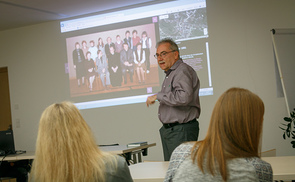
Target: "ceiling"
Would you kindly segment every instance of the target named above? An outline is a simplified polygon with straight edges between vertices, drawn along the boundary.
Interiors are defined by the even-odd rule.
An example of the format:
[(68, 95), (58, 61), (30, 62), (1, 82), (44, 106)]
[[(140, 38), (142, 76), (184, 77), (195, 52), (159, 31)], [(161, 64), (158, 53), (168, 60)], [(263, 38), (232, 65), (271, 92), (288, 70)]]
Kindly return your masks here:
[(42, 23), (49, 21), (65, 19), (79, 16), (89, 14), (96, 14), (100, 12), (106, 12), (112, 10), (124, 9), (128, 7), (137, 7), (144, 4), (149, 4), (153, 3), (164, 2), (160, 0), (20, 0), (0, 0), (0, 31), (31, 25)]

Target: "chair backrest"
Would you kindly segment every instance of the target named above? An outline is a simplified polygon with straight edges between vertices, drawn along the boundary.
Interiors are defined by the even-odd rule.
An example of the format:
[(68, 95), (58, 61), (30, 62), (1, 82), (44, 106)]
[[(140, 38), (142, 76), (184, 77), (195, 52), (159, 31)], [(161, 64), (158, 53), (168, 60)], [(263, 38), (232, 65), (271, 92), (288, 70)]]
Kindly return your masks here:
[(276, 155), (276, 149), (270, 149), (272, 150), (268, 150), (260, 153), (260, 156), (263, 157), (275, 157)]

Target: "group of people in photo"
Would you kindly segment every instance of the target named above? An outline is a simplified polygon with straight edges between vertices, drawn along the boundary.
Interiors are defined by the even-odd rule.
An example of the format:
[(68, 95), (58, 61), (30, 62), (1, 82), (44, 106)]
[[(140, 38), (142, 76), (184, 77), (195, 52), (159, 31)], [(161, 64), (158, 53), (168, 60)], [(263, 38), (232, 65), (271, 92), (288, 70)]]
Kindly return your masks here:
[(150, 49), (152, 45), (152, 41), (147, 32), (143, 31), (140, 37), (136, 29), (131, 32), (127, 30), (123, 39), (120, 35), (115, 35), (115, 42), (110, 36), (106, 38), (106, 44), (101, 36), (97, 39), (97, 43), (93, 40), (88, 41), (84, 40), (80, 43), (76, 41), (75, 48), (72, 53), (74, 69), (76, 70), (76, 75), (77, 83), (79, 87), (87, 82), (89, 87), (89, 91), (93, 91), (93, 82), (98, 77), (100, 78), (104, 89), (109, 89), (110, 85), (114, 87), (122, 86), (122, 83), (127, 84), (127, 75), (129, 75), (130, 82), (134, 83), (133, 77), (135, 71), (139, 84), (144, 84), (146, 80), (146, 76), (144, 76), (150, 72)]

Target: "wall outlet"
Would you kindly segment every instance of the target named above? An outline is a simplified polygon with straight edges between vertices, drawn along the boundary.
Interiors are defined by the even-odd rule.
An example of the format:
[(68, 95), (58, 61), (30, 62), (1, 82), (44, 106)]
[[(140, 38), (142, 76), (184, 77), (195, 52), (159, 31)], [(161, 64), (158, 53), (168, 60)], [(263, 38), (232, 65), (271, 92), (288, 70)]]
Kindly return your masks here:
[(16, 121), (16, 128), (20, 128), (21, 127), (20, 120), (21, 119), (16, 119), (15, 123)]

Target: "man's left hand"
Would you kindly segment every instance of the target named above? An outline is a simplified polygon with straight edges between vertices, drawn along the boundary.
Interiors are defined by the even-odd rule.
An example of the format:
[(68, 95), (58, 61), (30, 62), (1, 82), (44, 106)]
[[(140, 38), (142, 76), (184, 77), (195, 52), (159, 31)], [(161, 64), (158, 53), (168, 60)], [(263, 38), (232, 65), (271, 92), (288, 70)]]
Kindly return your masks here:
[(147, 105), (147, 107), (150, 107), (148, 106), (154, 104), (157, 98), (157, 94), (147, 97), (146, 103)]

